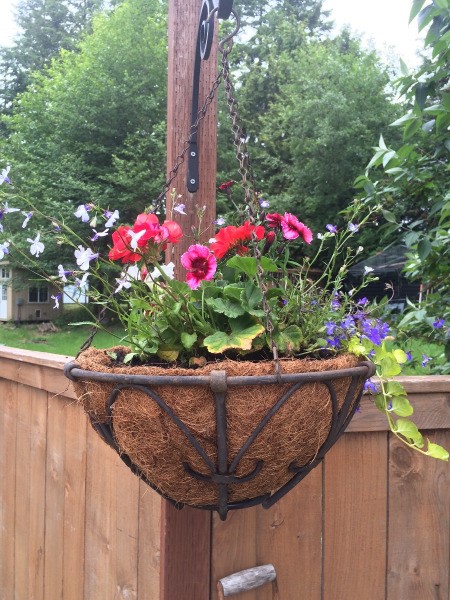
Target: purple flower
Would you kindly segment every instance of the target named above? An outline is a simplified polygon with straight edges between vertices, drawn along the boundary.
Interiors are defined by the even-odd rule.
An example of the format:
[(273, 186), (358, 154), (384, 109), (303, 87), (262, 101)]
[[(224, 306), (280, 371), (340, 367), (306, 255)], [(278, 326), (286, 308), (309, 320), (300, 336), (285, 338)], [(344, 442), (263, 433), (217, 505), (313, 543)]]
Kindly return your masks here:
[(58, 266), (58, 277), (63, 281), (61, 282), (66, 283), (67, 281), (67, 276), (70, 276), (72, 273), (72, 271), (66, 270), (65, 271), (62, 264), (61, 264), (59, 265)]
[(337, 226), (331, 224), (327, 224), (326, 227), (326, 228), (330, 233), (335, 234), (339, 231), (338, 230)]
[(98, 257), (100, 253), (93, 253), (90, 248), (84, 248), (81, 244), (77, 248), (74, 253), (76, 260), (77, 264), (81, 270), (86, 271), (89, 269), (90, 262)]
[(23, 211), (21, 211), (25, 218), (22, 224), (22, 228), (26, 228), (28, 224), (29, 221), (33, 215), (33, 212), (29, 212), (27, 213)]
[(337, 324), (331, 321), (329, 321), (324, 323), (326, 330), (327, 335), (333, 335), (335, 330), (337, 326)]
[(105, 224), (105, 228), (107, 229), (113, 226), (115, 222), (119, 219), (119, 212), (118, 210), (114, 210), (114, 212), (112, 212), (108, 210), (105, 210), (103, 214), (107, 221)]
[(351, 233), (357, 233), (359, 230), (359, 224), (349, 223), (348, 228)]
[(186, 215), (185, 208), (185, 204), (180, 203), (173, 206), (173, 210), (178, 213), (184, 215)]
[(422, 361), (421, 366), (424, 367), (428, 364), (427, 363), (431, 361), (432, 359), (433, 358), (429, 357), (423, 353), (422, 354)]
[(361, 321), (363, 336), (370, 340), (373, 344), (377, 345), (381, 345), (382, 341), (387, 335), (389, 331), (389, 325), (379, 320), (371, 321), (365, 319)]
[(410, 351), (406, 351), (405, 353), (408, 361), (412, 361), (413, 359), (412, 353)]
[(370, 379), (368, 379), (364, 384), (364, 391), (366, 391), (372, 393), (378, 393), (379, 389), (378, 390), (377, 384)]
[(340, 338), (337, 336), (333, 336), (335, 337), (329, 338), (327, 340), (327, 345), (334, 348), (338, 348), (340, 346), (341, 342)]
[(270, 207), (270, 203), (267, 201), (260, 198), (259, 202), (262, 209), (263, 208), (268, 208)]
[(61, 300), (62, 295), (63, 294), (59, 293), (55, 296), (56, 295), (51, 295), (51, 299), (55, 300), (54, 301), (54, 305), (53, 307), (54, 309), (58, 309), (60, 305), (59, 302), (60, 298)]
[(432, 324), (435, 329), (439, 329), (443, 327), (445, 323), (445, 319), (441, 318), (437, 318)]
[(224, 225), (226, 221), (225, 218), (221, 217), (218, 217), (214, 222), (216, 225), (220, 227)]
[(353, 330), (355, 329), (355, 321), (352, 315), (347, 315), (342, 321), (340, 325), (342, 329)]
[(357, 301), (357, 306), (366, 306), (369, 302), (369, 300), (365, 297), (364, 297)]
[(0, 260), (4, 258), (5, 255), (9, 254), (8, 246), (10, 245), (10, 242), (6, 241), (8, 242), (0, 243)]

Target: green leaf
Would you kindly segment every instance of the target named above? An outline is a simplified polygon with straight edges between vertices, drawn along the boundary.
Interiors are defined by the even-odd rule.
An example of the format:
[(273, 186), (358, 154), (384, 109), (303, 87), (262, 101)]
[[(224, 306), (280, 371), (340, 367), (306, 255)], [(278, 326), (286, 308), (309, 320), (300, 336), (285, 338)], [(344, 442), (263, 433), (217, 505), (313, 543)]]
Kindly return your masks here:
[(403, 385), (396, 381), (389, 381), (386, 385), (386, 394), (388, 397), (393, 396), (401, 396), (405, 395), (405, 390), (403, 386)]
[(413, 414), (414, 410), (407, 397), (405, 396), (397, 396), (392, 399), (391, 403), (391, 407), (390, 411), (401, 417), (407, 417)]
[(427, 439), (428, 445), (427, 443), (427, 448), (426, 455), (442, 460), (447, 461), (449, 460), (449, 453), (446, 449), (439, 445), (432, 443)]
[(427, 84), (423, 82), (419, 82), (416, 87), (415, 94), (415, 99), (420, 109), (423, 109), (425, 105), (429, 90)]
[(235, 256), (227, 261), (226, 265), (232, 268), (244, 273), (250, 277), (254, 277), (257, 272), (257, 263), (256, 258), (247, 256)]
[(233, 349), (250, 350), (252, 346), (252, 340), (262, 333), (264, 332), (264, 326), (256, 324), (242, 330), (233, 332), (229, 335), (224, 332), (218, 332), (205, 338), (204, 344), (210, 353), (217, 354), (222, 353), (229, 349)]
[(235, 318), (244, 315), (246, 311), (242, 306), (241, 303), (227, 298), (212, 298), (206, 300), (206, 303), (211, 309), (220, 314), (224, 314), (226, 316), (230, 318)]
[(417, 250), (420, 260), (423, 261), (427, 258), (430, 253), (432, 249), (432, 247), (429, 239), (428, 238), (424, 238), (418, 243), (417, 248)]
[(268, 257), (264, 256), (263, 255), (260, 259), (260, 264), (264, 271), (271, 272), (277, 272), (279, 269), (275, 261)]
[(414, 0), (412, 8), (409, 17), (409, 23), (418, 15), (422, 8), (425, 2), (425, 0)]
[(295, 325), (291, 325), (279, 333), (276, 337), (276, 342), (279, 350), (288, 354), (291, 354), (296, 351), (299, 350), (303, 337), (301, 329)]
[(262, 302), (263, 297), (262, 293), (258, 287), (251, 282), (247, 282), (244, 289), (241, 294), (241, 298), (243, 303), (250, 308), (253, 309)]
[(237, 301), (240, 301), (243, 290), (244, 289), (242, 284), (231, 284), (233, 285), (228, 285), (223, 288), (223, 295), (232, 298)]
[(380, 361), (381, 373), (382, 376), (388, 378), (393, 377), (401, 373), (401, 368), (396, 360), (391, 356), (386, 356)]
[(395, 223), (396, 225), (397, 221), (395, 215), (391, 212), (387, 210), (382, 210), (383, 217), (389, 222), (391, 223)]
[(399, 434), (408, 439), (412, 440), (419, 447), (423, 445), (423, 438), (416, 425), (411, 421), (406, 419), (398, 418), (394, 426), (394, 430)]
[(422, 9), (418, 15), (418, 28), (419, 32), (430, 22), (432, 17), (430, 13), (433, 9), (433, 5), (431, 4)]
[(393, 354), (396, 360), (399, 364), (403, 364), (403, 363), (407, 362), (407, 358), (406, 354), (403, 350), (399, 349), (395, 349), (394, 351), (393, 349)]
[(197, 340), (197, 334), (195, 333), (191, 334), (184, 332), (182, 332), (180, 337), (184, 348), (187, 350), (191, 349)]

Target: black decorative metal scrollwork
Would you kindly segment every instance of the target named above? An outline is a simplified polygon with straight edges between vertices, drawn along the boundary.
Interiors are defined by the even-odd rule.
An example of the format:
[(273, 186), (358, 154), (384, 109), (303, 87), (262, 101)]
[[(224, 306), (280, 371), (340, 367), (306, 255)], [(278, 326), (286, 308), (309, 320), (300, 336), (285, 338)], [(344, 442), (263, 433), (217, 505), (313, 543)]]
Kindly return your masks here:
[[(227, 377), (225, 371), (214, 371), (208, 376), (164, 376), (120, 375), (82, 370), (74, 361), (65, 365), (65, 375), (72, 380), (104, 382), (115, 384), (107, 405), (108, 421), (101, 423), (91, 419), (92, 425), (102, 438), (116, 451), (127, 466), (153, 489), (179, 509), (184, 506), (153, 485), (117, 444), (114, 433), (113, 406), (122, 391), (132, 388), (139, 389), (167, 415), (185, 436), (186, 440), (203, 461), (210, 474), (206, 475), (197, 472), (188, 463), (183, 463), (184, 469), (191, 477), (217, 485), (218, 505), (196, 505), (197, 509), (216, 510), (224, 521), (229, 510), (244, 508), (260, 504), (265, 508), (269, 508), (300, 482), (311, 470), (321, 463), (326, 453), (344, 432), (356, 409), (362, 393), (362, 381), (374, 374), (374, 365), (370, 362), (363, 362), (358, 366), (349, 369), (308, 373), (255, 376), (237, 376)], [(251, 472), (240, 476), (235, 475), (239, 465), (247, 451), (270, 420), (281, 408), (293, 394), (310, 382), (319, 382), (328, 388), (332, 410), (330, 432), (314, 458), (305, 465), (296, 466), (293, 462), (289, 467), (293, 477), (275, 492), (237, 502), (229, 502), (229, 485), (238, 486), (256, 477), (264, 465), (262, 460), (258, 461)], [(249, 386), (263, 384), (292, 384), (255, 427), (234, 457), (229, 457), (227, 442), (227, 415), (226, 404), (228, 388), (235, 386)], [(216, 407), (216, 432), (217, 464), (212, 460), (186, 425), (152, 388), (162, 386), (181, 386), (208, 386), (213, 391)], [(343, 378), (351, 378), (342, 406), (339, 408), (333, 382)]]
[(197, 138), (197, 123), (199, 108), (199, 92), (201, 65), (203, 60), (208, 60), (210, 53), (214, 36), (214, 17), (217, 12), (218, 19), (228, 19), (232, 13), (233, 7), (233, 0), (203, 0), (200, 14), (196, 46), (193, 81), (191, 113), (191, 133), (189, 143), (188, 165), (187, 188), (189, 192), (193, 193), (198, 190), (199, 180), (199, 164)]

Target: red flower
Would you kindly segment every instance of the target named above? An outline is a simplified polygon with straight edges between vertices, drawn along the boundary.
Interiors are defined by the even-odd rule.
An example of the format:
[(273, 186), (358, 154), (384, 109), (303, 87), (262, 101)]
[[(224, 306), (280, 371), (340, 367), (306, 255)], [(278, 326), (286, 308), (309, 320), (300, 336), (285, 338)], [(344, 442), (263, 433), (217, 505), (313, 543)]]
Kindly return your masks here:
[(177, 243), (181, 239), (183, 235), (182, 230), (178, 223), (174, 221), (165, 221), (161, 227), (161, 228), (165, 228), (168, 232), (168, 237), (167, 235), (166, 241), (170, 243)]
[(228, 181), (228, 182), (223, 183), (217, 187), (221, 191), (226, 191), (232, 187), (232, 185), (236, 182), (232, 181)]
[(281, 225), (283, 217), (278, 213), (271, 213), (266, 215), (267, 226), (275, 228), (277, 227), (281, 227)]
[(231, 226), (225, 227), (219, 230), (215, 236), (215, 242), (212, 243), (210, 247), (212, 251), (219, 260), (228, 252), (233, 249), (236, 249), (237, 254), (243, 255), (249, 250), (241, 243), (243, 242), (252, 240), (253, 236), (260, 240), (264, 237), (265, 229), (261, 226), (256, 226), (252, 225), (247, 221), (241, 227)]
[(282, 219), (281, 224), (283, 235), (285, 239), (292, 240), (301, 237), (306, 243), (310, 244), (313, 238), (312, 232), (309, 228), (299, 221), (297, 217), (290, 213), (285, 213)]
[(181, 263), (188, 271), (186, 278), (187, 284), (193, 289), (197, 289), (203, 280), (211, 280), (214, 276), (217, 266), (217, 262), (215, 257), (207, 247), (202, 245), (191, 245), (185, 253), (181, 257)]
[(132, 229), (128, 226), (120, 226), (112, 235), (113, 245), (108, 255), (111, 260), (121, 260), (122, 263), (133, 262), (138, 262), (141, 258), (141, 254), (135, 252), (130, 246), (130, 232)]

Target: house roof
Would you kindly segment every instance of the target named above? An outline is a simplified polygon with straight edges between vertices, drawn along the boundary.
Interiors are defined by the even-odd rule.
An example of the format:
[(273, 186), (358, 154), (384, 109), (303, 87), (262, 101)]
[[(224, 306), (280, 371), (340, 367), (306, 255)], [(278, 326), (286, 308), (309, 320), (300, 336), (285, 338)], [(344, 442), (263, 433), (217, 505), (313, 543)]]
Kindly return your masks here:
[(379, 275), (390, 273), (396, 273), (402, 270), (406, 262), (406, 255), (408, 251), (407, 247), (403, 245), (394, 245), (396, 246), (391, 246), (380, 252), (350, 267), (349, 274), (354, 275), (363, 275), (365, 271), (365, 267), (370, 267), (373, 271), (374, 274)]

